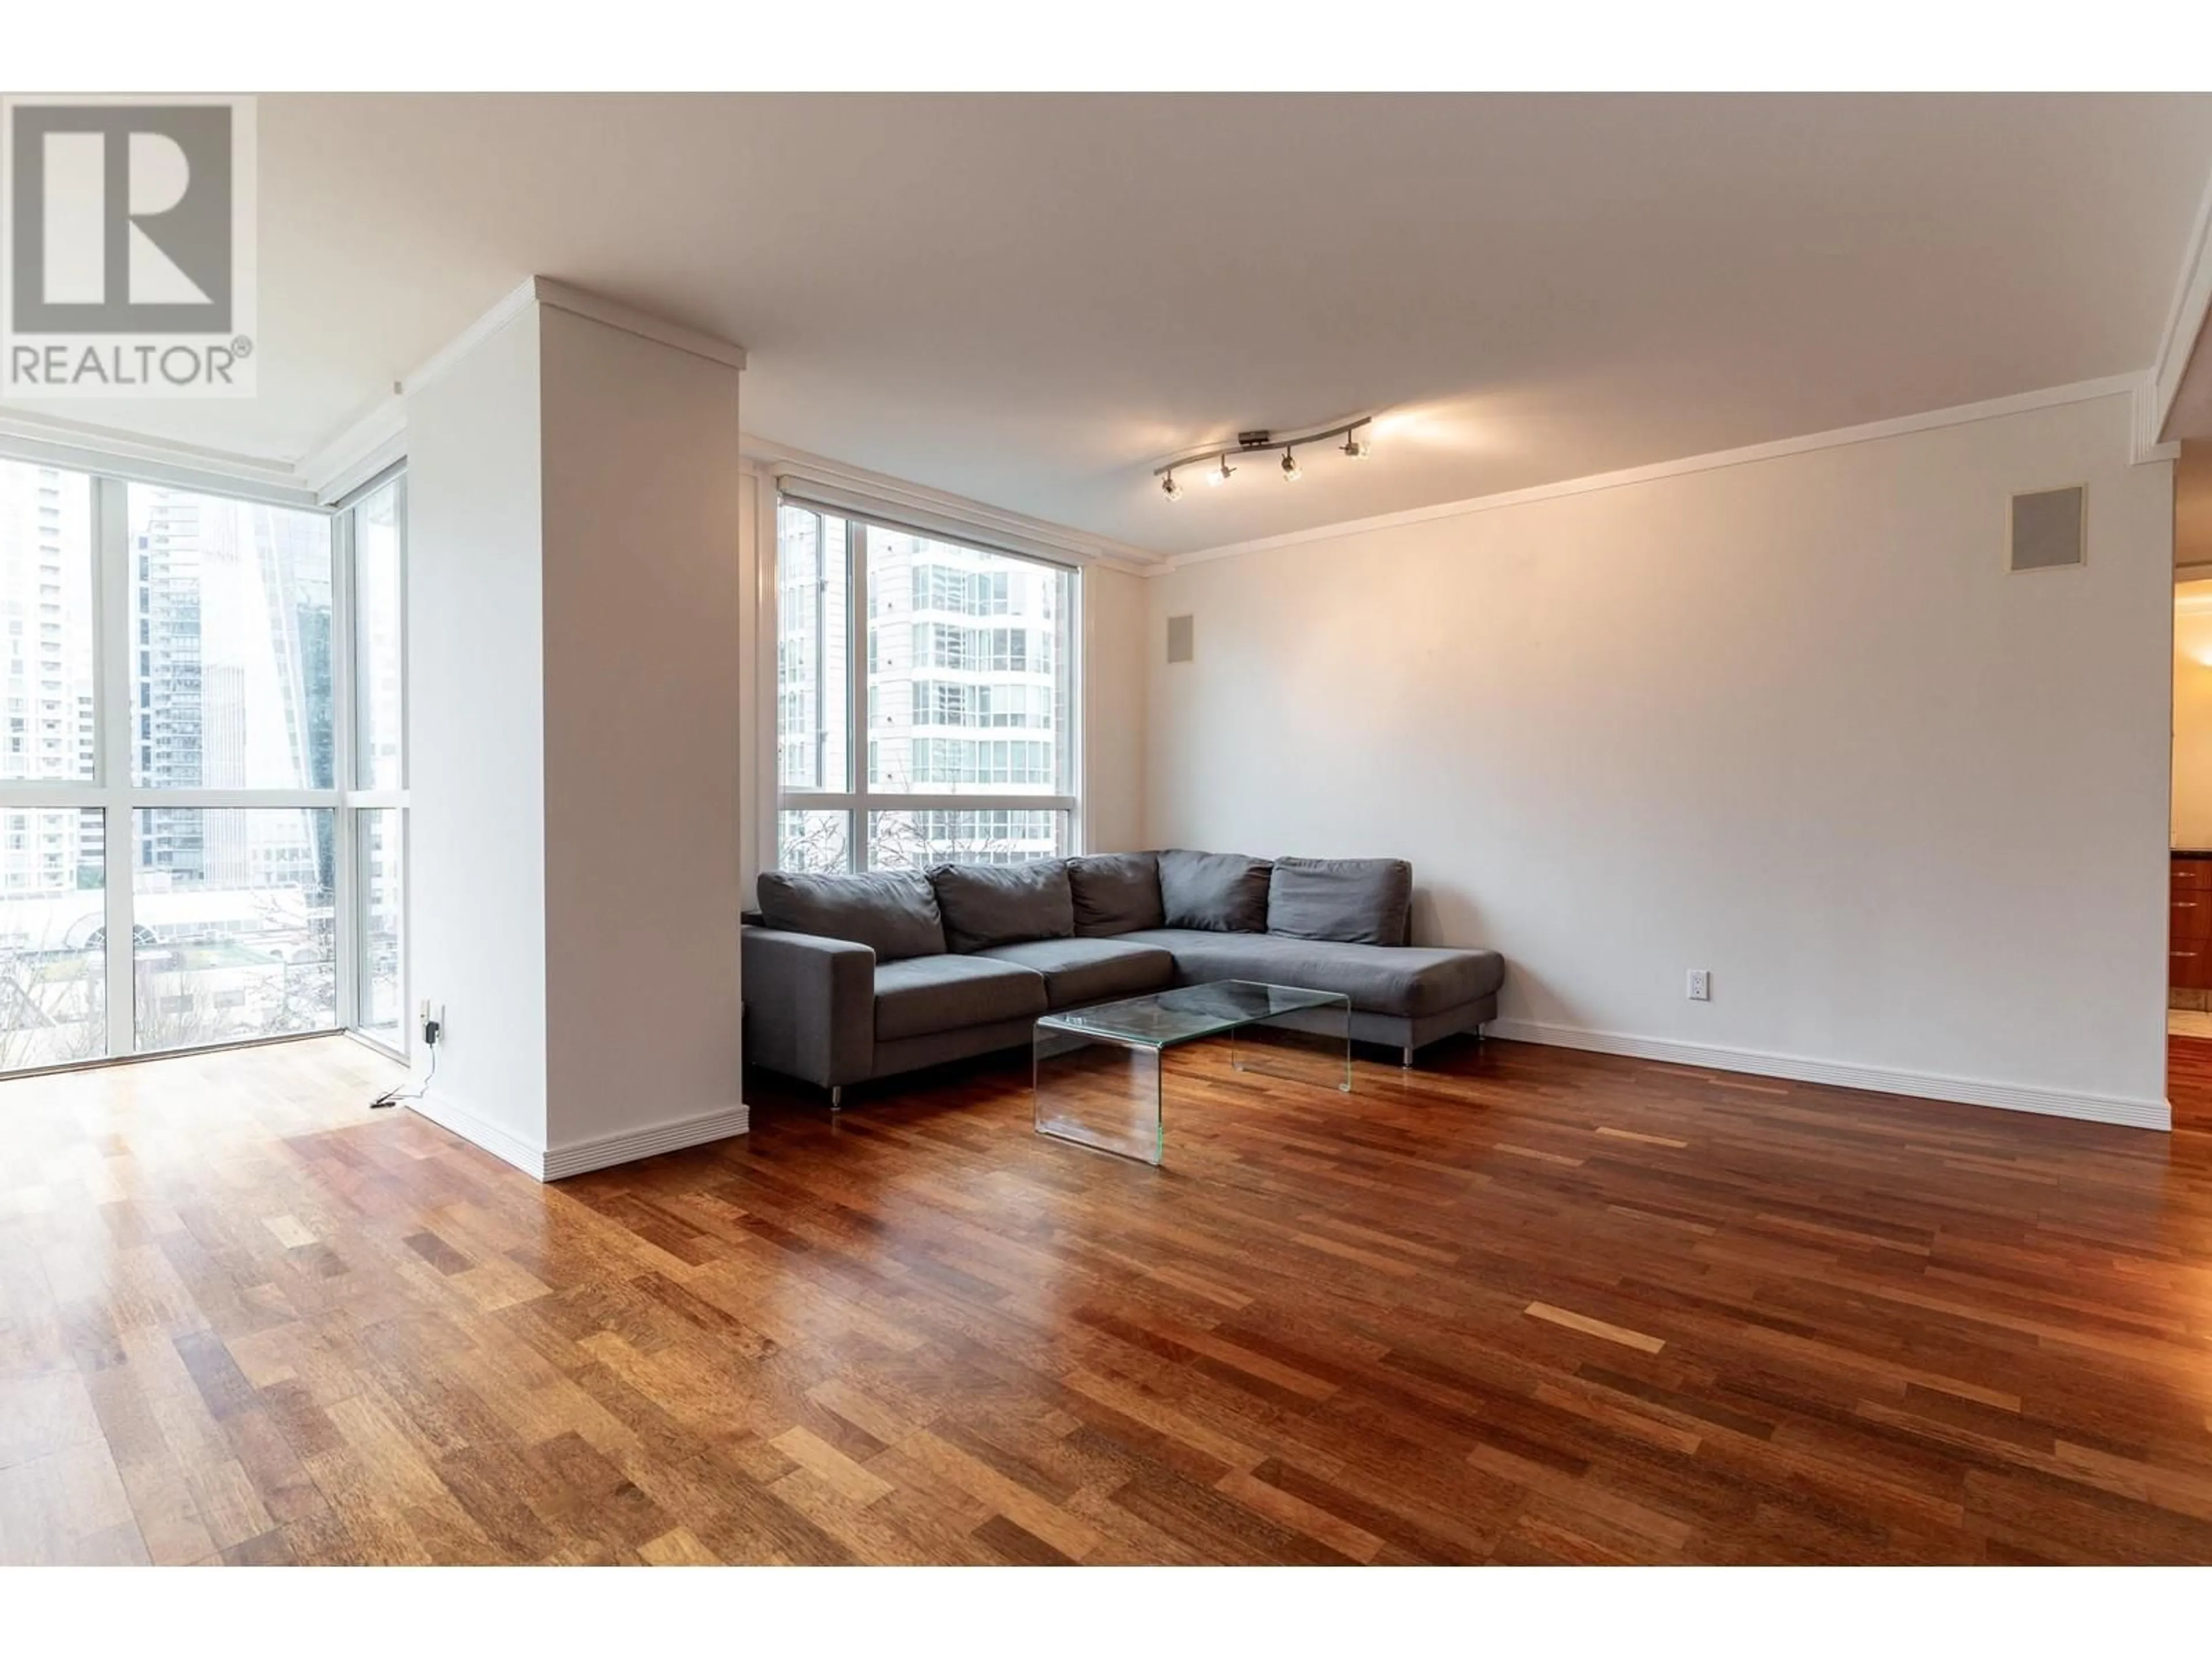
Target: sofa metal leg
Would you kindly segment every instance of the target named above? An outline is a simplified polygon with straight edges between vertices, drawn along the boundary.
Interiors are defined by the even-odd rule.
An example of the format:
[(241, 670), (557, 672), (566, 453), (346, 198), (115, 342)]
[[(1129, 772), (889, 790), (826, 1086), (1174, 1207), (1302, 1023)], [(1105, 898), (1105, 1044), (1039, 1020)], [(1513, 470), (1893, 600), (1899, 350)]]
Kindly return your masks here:
[(832, 1085), (830, 1090), (830, 1109), (834, 1114), (842, 1111), (842, 1085)]
[(1411, 1069), (1414, 1062), (1414, 1047), (1408, 1045), (1401, 1048), (1401, 1069)]

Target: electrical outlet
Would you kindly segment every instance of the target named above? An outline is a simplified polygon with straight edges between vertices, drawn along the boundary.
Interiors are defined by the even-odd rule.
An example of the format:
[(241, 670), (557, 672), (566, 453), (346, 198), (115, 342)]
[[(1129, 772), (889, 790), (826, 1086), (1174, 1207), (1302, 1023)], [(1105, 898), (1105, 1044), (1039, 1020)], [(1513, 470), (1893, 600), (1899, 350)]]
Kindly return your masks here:
[(1705, 1001), (1711, 1000), (1711, 970), (1690, 969), (1687, 975), (1686, 995), (1689, 1000)]
[(432, 1018), (432, 1001), (427, 997), (421, 1000), (418, 1012), (418, 1020), (427, 1020)]

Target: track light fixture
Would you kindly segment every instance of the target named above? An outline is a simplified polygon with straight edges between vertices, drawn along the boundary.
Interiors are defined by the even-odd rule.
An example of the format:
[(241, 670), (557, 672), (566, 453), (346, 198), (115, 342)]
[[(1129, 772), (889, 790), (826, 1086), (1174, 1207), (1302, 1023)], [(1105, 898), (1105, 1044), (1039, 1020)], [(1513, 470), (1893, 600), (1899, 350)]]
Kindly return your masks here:
[(1210, 487), (1226, 483), (1237, 470), (1231, 463), (1231, 456), (1280, 450), (1279, 471), (1285, 482), (1296, 482), (1304, 475), (1293, 451), (1299, 445), (1310, 447), (1342, 437), (1341, 453), (1350, 459), (1365, 458), (1371, 451), (1368, 434), (1374, 417), (1370, 416), (1334, 426), (1282, 437), (1265, 429), (1240, 432), (1235, 446), (1186, 455), (1154, 470), (1164, 495), (1170, 501), (1179, 500), (1184, 492), (1174, 476), (1176, 470), (1204, 466), (1203, 476)]

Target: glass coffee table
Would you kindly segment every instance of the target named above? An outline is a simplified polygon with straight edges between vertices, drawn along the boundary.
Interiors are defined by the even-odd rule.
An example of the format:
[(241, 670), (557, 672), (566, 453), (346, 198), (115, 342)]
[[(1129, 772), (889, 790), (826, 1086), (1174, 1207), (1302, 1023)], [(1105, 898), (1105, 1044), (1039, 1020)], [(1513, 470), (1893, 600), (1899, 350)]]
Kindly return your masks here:
[(1178, 988), (1042, 1017), (1034, 1033), (1035, 1132), (1156, 1165), (1164, 1153), (1163, 1079), (1167, 1049), (1202, 1039), (1227, 1036), (1231, 1067), (1350, 1092), (1349, 999), (1341, 994), (1243, 981), (1224, 981)]

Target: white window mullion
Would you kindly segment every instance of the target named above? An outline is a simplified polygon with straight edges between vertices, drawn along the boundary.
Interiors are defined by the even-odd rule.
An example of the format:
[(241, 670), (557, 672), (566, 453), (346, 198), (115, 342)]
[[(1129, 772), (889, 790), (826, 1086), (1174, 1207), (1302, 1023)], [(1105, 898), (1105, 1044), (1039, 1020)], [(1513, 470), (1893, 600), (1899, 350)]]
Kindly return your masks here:
[(102, 806), (106, 932), (105, 981), (108, 1055), (125, 1057), (136, 1049), (134, 917), (136, 827), (131, 805), (137, 713), (131, 691), (136, 659), (134, 571), (129, 536), (127, 486), (118, 479), (102, 477), (94, 480), (92, 520), (95, 562), (95, 763)]
[[(401, 809), (392, 820), (400, 871), (398, 974), (402, 1058), (411, 1059), (417, 1028), (412, 1015), (411, 944), (412, 939), (411, 812), (406, 810), (411, 772), (411, 681), (410, 659), (411, 630), (407, 624), (410, 563), (408, 478), (404, 472), (395, 481), (394, 512), (398, 561), (398, 638), (399, 658), (399, 787), (397, 799), (388, 803)], [(368, 898), (365, 881), (357, 887), (355, 904), (365, 920)]]
[[(334, 528), (334, 706), (341, 798), (336, 854), (339, 901), (337, 908), (337, 985), (341, 1024), (374, 1044), (407, 1059), (416, 1025), (407, 1015), (408, 884), (404, 876), (409, 843), (406, 724), (407, 700), (405, 599), (408, 580), (405, 478), (403, 473), (390, 482), (397, 567), (397, 646), (399, 654), (399, 776), (389, 783), (372, 787), (366, 774), (373, 760), (363, 723), (374, 694), (374, 662), (365, 647), (363, 520), (376, 492), (366, 492), (341, 514)], [(371, 960), (373, 881), (365, 847), (371, 826), (385, 830), (384, 855), (399, 865), (397, 1030), (369, 1024), (374, 1008), (374, 968)]]
[(1088, 793), (1085, 781), (1086, 723), (1085, 680), (1088, 671), (1090, 638), (1083, 573), (1078, 570), (1065, 580), (1063, 591), (1067, 599), (1058, 622), (1058, 648), (1061, 653), (1054, 681), (1064, 691), (1054, 735), (1060, 763), (1059, 789), (1072, 799), (1067, 823), (1066, 852), (1079, 854), (1087, 848), (1087, 827), (1081, 799)]
[(864, 872), (868, 866), (866, 840), (869, 803), (868, 640), (870, 596), (867, 577), (867, 538), (865, 524), (849, 518), (844, 520), (850, 614), (848, 642), (848, 746), (854, 805), (848, 818), (848, 868)]
[(336, 513), (331, 520), (331, 577), (332, 781), (340, 797), (332, 808), (332, 940), (336, 1018), (342, 1028), (360, 1024), (357, 970), (360, 895), (356, 882), (356, 827), (349, 793), (357, 781), (356, 690), (358, 681), (355, 534), (357, 509)]
[(407, 625), (410, 559), (408, 478), (403, 472), (394, 482), (395, 537), (398, 562), (398, 639), (399, 659), (399, 767), (398, 787), (404, 796), (410, 775), (411, 748), (407, 739), (411, 705), (411, 673), (408, 671), (410, 631)]

